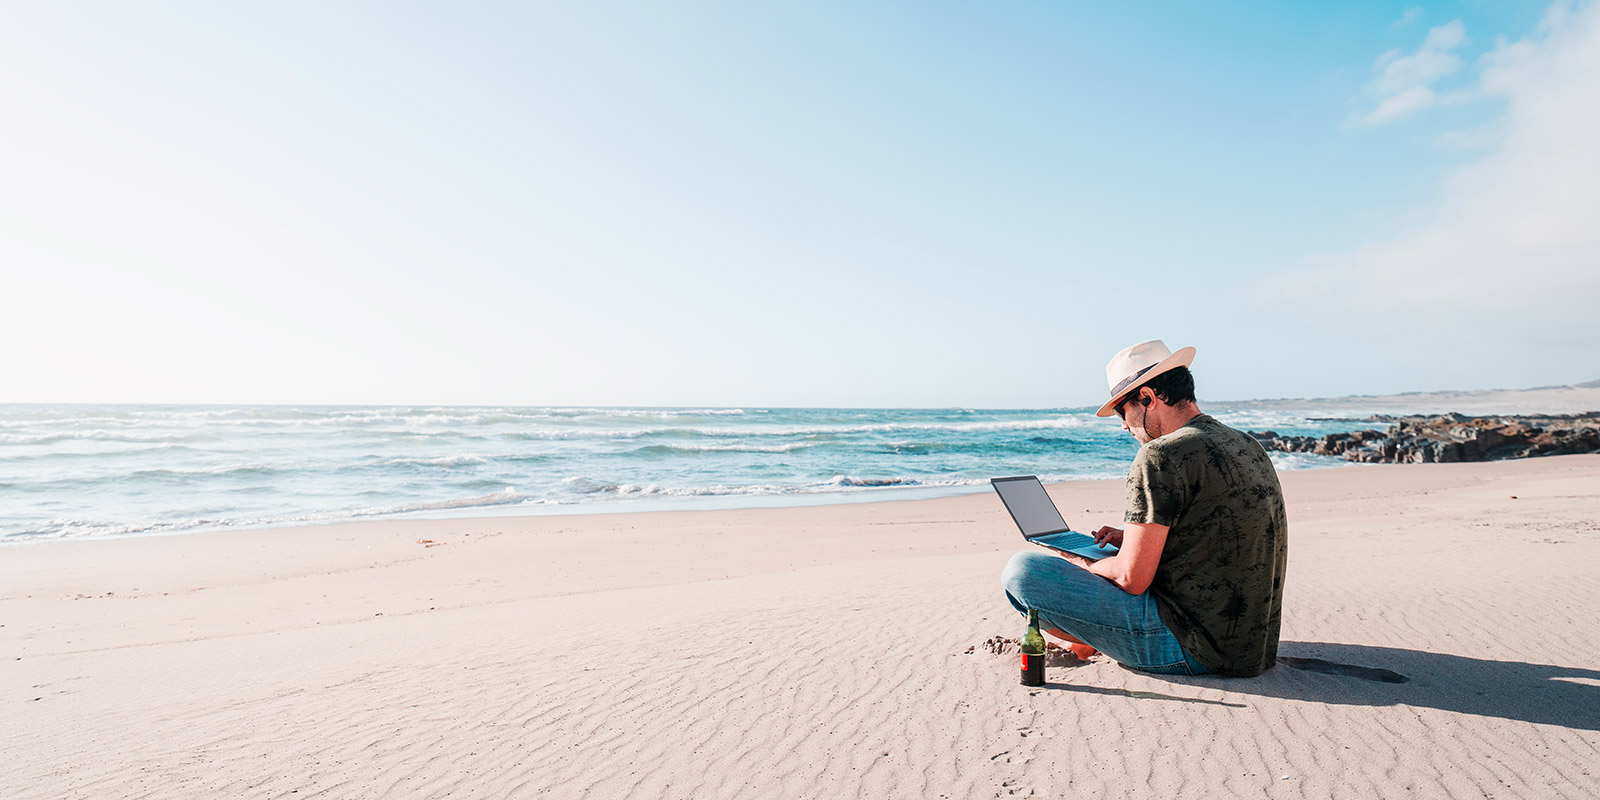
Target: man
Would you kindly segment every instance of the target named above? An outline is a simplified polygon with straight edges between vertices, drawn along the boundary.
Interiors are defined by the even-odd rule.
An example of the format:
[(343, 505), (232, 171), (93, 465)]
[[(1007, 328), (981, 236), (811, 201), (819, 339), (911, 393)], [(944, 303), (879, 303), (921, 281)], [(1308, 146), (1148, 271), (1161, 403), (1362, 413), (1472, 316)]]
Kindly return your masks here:
[(1196, 352), (1191, 346), (1172, 353), (1161, 340), (1152, 340), (1121, 350), (1106, 367), (1111, 398), (1096, 414), (1103, 417), (1116, 413), (1141, 446), (1128, 475), (1125, 528), (1103, 527), (1093, 533), (1097, 541), (1119, 547), (1116, 555), (1096, 561), (1045, 550), (1016, 553), (1001, 576), (1009, 600), (1019, 611), (1038, 609), (1042, 626), (1083, 655), (1097, 649), (1130, 668), (1161, 674), (1258, 675), (1276, 662), (1287, 545), (1286, 510), (1274, 467), (1261, 446), (1251, 437), (1202, 414), (1195, 401), (1193, 377), (1188, 368)]

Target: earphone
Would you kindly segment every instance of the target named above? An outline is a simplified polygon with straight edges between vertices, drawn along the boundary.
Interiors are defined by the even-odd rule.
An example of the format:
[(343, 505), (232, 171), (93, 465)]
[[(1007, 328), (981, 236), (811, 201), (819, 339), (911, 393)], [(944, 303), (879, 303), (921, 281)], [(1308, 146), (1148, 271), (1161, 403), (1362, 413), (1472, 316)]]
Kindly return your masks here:
[(1139, 405), (1145, 408), (1149, 407), (1152, 401), (1153, 397), (1142, 396), (1142, 392), (1135, 397), (1127, 397), (1120, 402), (1115, 407), (1115, 411), (1119, 416), (1123, 416), (1123, 408), (1127, 405), (1137, 401)]

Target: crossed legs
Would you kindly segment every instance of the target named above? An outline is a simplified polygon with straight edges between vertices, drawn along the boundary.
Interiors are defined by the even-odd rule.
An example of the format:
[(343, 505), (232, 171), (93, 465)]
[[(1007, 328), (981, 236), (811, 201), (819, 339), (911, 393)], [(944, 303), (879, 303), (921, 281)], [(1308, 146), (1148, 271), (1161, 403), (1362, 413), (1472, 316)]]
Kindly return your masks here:
[(1205, 669), (1186, 655), (1160, 617), (1154, 598), (1147, 593), (1132, 596), (1106, 580), (1066, 560), (1039, 550), (1015, 553), (1001, 575), (1007, 599), (1022, 614), (1030, 608), (1039, 610), (1041, 626), (1060, 639), (1103, 652), (1125, 666), (1144, 671), (1169, 674), (1198, 674)]

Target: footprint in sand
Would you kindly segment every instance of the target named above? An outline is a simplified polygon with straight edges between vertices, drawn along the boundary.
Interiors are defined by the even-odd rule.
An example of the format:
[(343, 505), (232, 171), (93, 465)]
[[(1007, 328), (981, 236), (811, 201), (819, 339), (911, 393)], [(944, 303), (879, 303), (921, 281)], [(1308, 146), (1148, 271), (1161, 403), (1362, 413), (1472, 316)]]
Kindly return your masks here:
[[(1000, 636), (995, 636), (969, 648), (964, 653), (971, 654), (981, 649), (993, 655), (1004, 656), (1016, 655), (1020, 653), (1020, 644), (1018, 639)], [(1079, 658), (1069, 650), (1062, 648), (1051, 642), (1047, 642), (1045, 667), (1076, 667), (1091, 663), (1087, 660)]]

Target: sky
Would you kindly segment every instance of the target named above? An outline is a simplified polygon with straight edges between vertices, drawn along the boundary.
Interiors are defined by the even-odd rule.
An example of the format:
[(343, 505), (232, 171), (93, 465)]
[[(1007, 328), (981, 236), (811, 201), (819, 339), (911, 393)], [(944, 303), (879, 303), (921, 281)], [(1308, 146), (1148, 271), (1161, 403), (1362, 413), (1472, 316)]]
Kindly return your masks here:
[(1106, 396), (1105, 364), (1118, 349), (1151, 338), (1195, 348), (1199, 397), (1222, 400), (1559, 385), (1600, 379), (1600, 3), (1123, 3), (1029, 2), (0, 3), (0, 402), (1023, 407), (1097, 406)]

